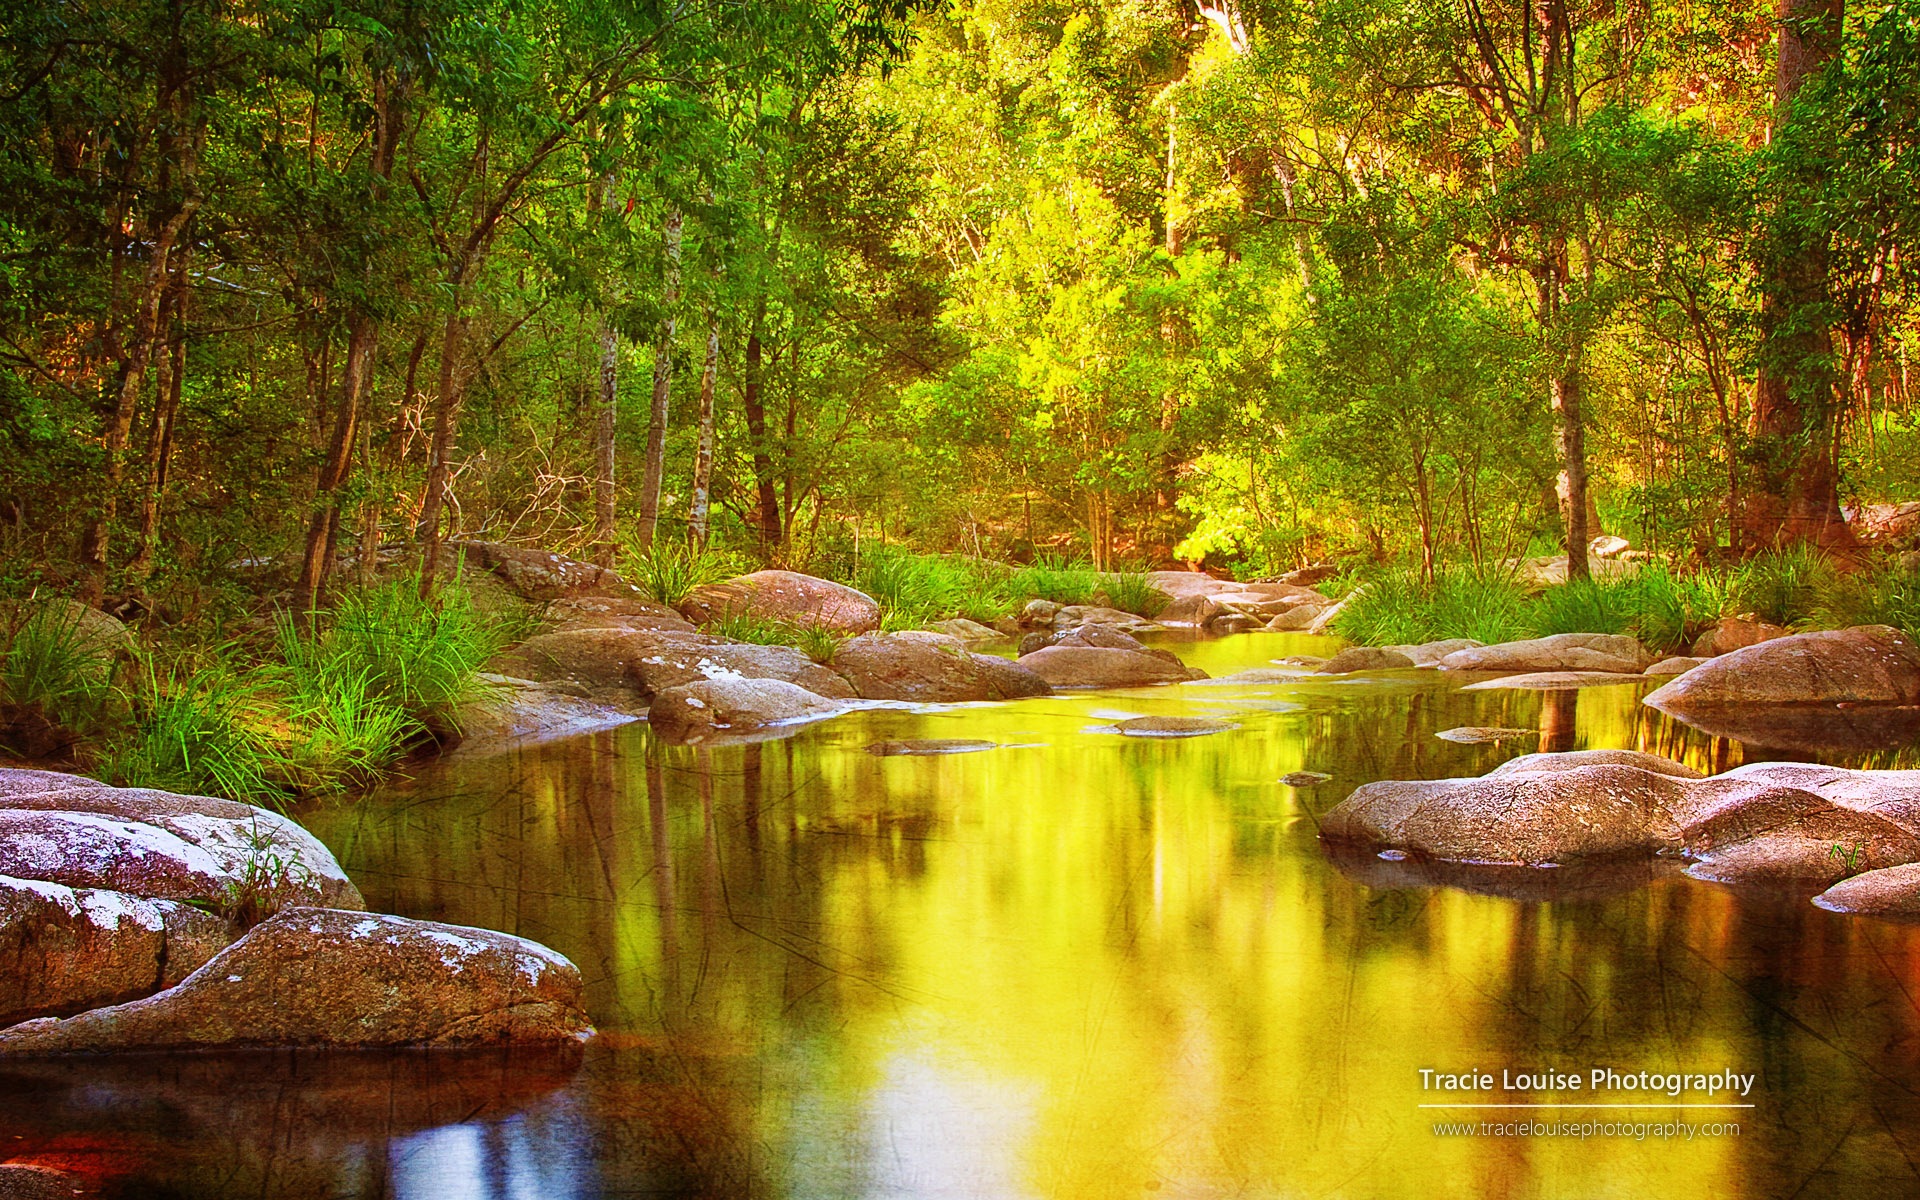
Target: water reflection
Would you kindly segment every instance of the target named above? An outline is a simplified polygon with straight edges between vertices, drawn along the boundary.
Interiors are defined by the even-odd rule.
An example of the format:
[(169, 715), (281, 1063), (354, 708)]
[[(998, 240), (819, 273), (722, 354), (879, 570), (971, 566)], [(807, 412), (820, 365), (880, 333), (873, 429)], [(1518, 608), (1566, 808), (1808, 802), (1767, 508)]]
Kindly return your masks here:
[[(602, 1034), (576, 1074), (481, 1117), (458, 1113), (387, 1136), (357, 1161), (303, 1140), (332, 1120), (315, 1106), (296, 1124), (265, 1102), (236, 1100), (206, 1139), (246, 1147), (270, 1141), (331, 1181), (312, 1195), (512, 1194), (526, 1178), (559, 1196), (1366, 1196), (1823, 1194), (1914, 1179), (1920, 1022), (1906, 982), (1920, 967), (1920, 931), (1826, 914), (1796, 896), (1742, 893), (1662, 873), (1453, 878), (1381, 859), (1330, 862), (1314, 837), (1318, 814), (1370, 779), (1477, 775), (1533, 745), (1458, 745), (1432, 735), (1459, 725), (1534, 727), (1568, 747), (1624, 746), (1668, 753), (1709, 771), (1739, 764), (1746, 750), (1643, 708), (1636, 686), (1575, 693), (1461, 692), (1443, 676), (1409, 672), (1391, 677), (1061, 696), (1000, 706), (853, 714), (762, 745), (666, 748), (639, 726), (461, 765), (310, 818), (379, 908), (506, 929), (552, 943), (581, 965)], [(1437, 1138), (1420, 1104), (1419, 1067), (1592, 1067), (1756, 1070), (1762, 1094), (1739, 1138), (1670, 1142)], [(1231, 717), (1239, 730), (1160, 742), (1090, 732), (1109, 713)], [(1194, 646), (1216, 674), (1311, 648), (1303, 639), (1256, 635)], [(231, 1177), (171, 1159), (147, 1171), (196, 1195), (260, 1195), (258, 1167)], [(966, 755), (875, 757), (864, 750), (877, 740), (988, 737), (1002, 747)], [(1297, 770), (1333, 776), (1310, 790), (1276, 782)], [(98, 1113), (135, 1105), (137, 1086)]]

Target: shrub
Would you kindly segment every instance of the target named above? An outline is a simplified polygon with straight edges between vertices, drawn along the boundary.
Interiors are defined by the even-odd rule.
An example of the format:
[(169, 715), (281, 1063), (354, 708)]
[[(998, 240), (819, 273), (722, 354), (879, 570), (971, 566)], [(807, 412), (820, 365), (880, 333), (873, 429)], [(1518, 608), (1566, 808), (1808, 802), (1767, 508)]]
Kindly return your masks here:
[(1104, 577), (1087, 566), (1070, 564), (1056, 555), (1043, 555), (1033, 564), (1015, 571), (1004, 583), (1004, 590), (1017, 604), (1036, 597), (1066, 605), (1082, 605), (1094, 603)]
[(420, 597), (416, 582), (404, 579), (344, 595), (321, 632), (303, 631), (290, 620), (281, 623), (281, 653), (289, 673), (289, 694), (325, 698), (340, 678), (360, 677), (365, 696), (379, 698), (432, 730), (447, 727), (457, 709), (487, 693), (477, 675), (483, 664), (506, 643), (507, 631), (477, 614), (467, 593), (457, 586), (445, 586), (431, 599)]
[(721, 614), (708, 621), (703, 627), (704, 632), (732, 641), (766, 645), (793, 645), (800, 633), (797, 627), (784, 621), (751, 615), (743, 612), (729, 611)]

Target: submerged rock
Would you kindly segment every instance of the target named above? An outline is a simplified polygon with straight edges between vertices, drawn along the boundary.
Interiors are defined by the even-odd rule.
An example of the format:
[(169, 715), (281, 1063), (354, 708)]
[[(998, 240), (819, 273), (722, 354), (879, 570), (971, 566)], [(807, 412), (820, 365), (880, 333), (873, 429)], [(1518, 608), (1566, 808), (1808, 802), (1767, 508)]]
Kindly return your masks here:
[(1687, 858), (1689, 875), (1720, 881), (1785, 884), (1828, 883), (1859, 867), (1878, 868), (1920, 860), (1920, 771), (1850, 771), (1802, 764), (1754, 764), (1710, 778), (1668, 760), (1625, 750), (1521, 756), (1479, 778), (1369, 784), (1359, 789), (1321, 822), (1324, 838), (1388, 846), (1438, 860), (1539, 865), (1662, 852)]
[(1117, 721), (1113, 728), (1125, 736), (1136, 737), (1176, 738), (1200, 736), (1233, 730), (1239, 727), (1236, 723), (1220, 719), (1170, 716), (1147, 716)]
[(1331, 775), (1325, 773), (1309, 771), (1298, 771), (1289, 773), (1279, 778), (1278, 782), (1289, 787), (1300, 788), (1306, 788), (1315, 786), (1333, 779)]
[(1812, 899), (1815, 905), (1840, 913), (1920, 920), (1920, 864), (1907, 864), (1863, 872), (1842, 880)]
[(1056, 688), (1124, 688), (1182, 682), (1206, 677), (1204, 672), (1153, 655), (1122, 649), (1054, 645), (1024, 656), (1017, 662)]
[(825, 698), (799, 686), (778, 680), (731, 677), (697, 682), (664, 690), (655, 696), (648, 712), (651, 729), (668, 741), (687, 742), (748, 735), (771, 727), (794, 724), (833, 715), (849, 707), (843, 702)]
[(791, 571), (764, 570), (696, 589), (681, 607), (690, 618), (701, 624), (720, 616), (738, 614), (851, 634), (867, 632), (879, 628), (882, 613), (874, 598), (845, 585)]
[(1316, 670), (1321, 674), (1346, 674), (1358, 672), (1414, 668), (1415, 663), (1409, 656), (1396, 650), (1378, 647), (1354, 646), (1340, 651)]
[(1496, 727), (1457, 727), (1435, 733), (1436, 738), (1459, 744), (1477, 745), (1482, 744), (1492, 744), (1527, 736), (1537, 736), (1540, 731), (1533, 729), (1503, 728)]
[(32, 1020), (0, 1032), (0, 1056), (35, 1056), (84, 1052), (260, 1046), (435, 1046), (579, 1041), (591, 1035), (578, 971), (566, 958), (537, 943), (497, 932), (334, 909), (292, 908), (257, 926), (175, 987), (149, 997), (67, 1018)]
[(1481, 681), (1463, 686), (1461, 691), (1509, 690), (1565, 691), (1597, 686), (1619, 686), (1641, 682), (1644, 677), (1638, 674), (1624, 674), (1605, 671), (1549, 671), (1522, 674)]
[(932, 633), (866, 634), (844, 643), (836, 653), (832, 665), (849, 683), (853, 693), (863, 698), (928, 703), (1004, 700), (1050, 694), (1052, 689), (1044, 679), (1021, 665), (999, 657), (971, 653), (959, 639)]
[(1814, 704), (1818, 703), (1909, 704), (1920, 702), (1920, 648), (1899, 631), (1887, 626), (1861, 626), (1843, 630), (1808, 633), (1773, 639), (1711, 659), (1646, 697), (1646, 704), (1679, 715), (1696, 708), (1742, 704)]
[(1455, 651), (1443, 657), (1439, 665), (1446, 670), (1529, 672), (1587, 671), (1638, 674), (1652, 657), (1635, 639), (1621, 635), (1570, 633)]
[(933, 756), (979, 752), (997, 748), (997, 743), (990, 740), (972, 739), (908, 739), (882, 742), (871, 744), (866, 748), (868, 753), (879, 757), (898, 756)]

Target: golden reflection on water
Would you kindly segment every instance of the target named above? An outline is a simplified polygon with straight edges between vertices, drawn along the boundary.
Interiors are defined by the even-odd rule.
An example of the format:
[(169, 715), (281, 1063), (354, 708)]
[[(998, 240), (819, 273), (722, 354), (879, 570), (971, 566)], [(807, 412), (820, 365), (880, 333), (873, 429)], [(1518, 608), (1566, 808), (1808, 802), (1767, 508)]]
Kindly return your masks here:
[[(1792, 896), (1748, 894), (1676, 877), (1546, 903), (1448, 888), (1385, 886), (1332, 865), (1315, 838), (1316, 815), (1369, 779), (1479, 774), (1535, 743), (1461, 747), (1432, 737), (1452, 725), (1569, 726), (1574, 745), (1648, 748), (1715, 770), (1740, 762), (1740, 744), (1703, 737), (1637, 704), (1645, 685), (1584, 690), (1572, 711), (1527, 692), (1458, 693), (1456, 681), (1407, 672), (1397, 677), (1057, 696), (1014, 704), (852, 713), (769, 744), (701, 749), (662, 746), (641, 726), (433, 770), (412, 784), (309, 816), (379, 909), (510, 930), (551, 943), (581, 964), (603, 1036), (573, 1088), (598, 1124), (589, 1194), (630, 1194), (672, 1180), (675, 1194), (802, 1196), (1585, 1196), (1834, 1194), (1871, 1178), (1913, 1181), (1917, 939), (1903, 927), (1833, 917)], [(1762, 1075), (1739, 1137), (1670, 1140), (1436, 1137), (1417, 1069), (1592, 1068), (1753, 1071)], [(1147, 713), (1230, 716), (1241, 728), (1206, 738), (1139, 741), (1100, 730), (1117, 717)], [(1182, 647), (1216, 675), (1313, 647), (1310, 639), (1256, 635)], [(881, 739), (965, 736), (1004, 744), (984, 754), (880, 758), (864, 750)], [(1302, 769), (1333, 776), (1310, 790), (1276, 782)]]

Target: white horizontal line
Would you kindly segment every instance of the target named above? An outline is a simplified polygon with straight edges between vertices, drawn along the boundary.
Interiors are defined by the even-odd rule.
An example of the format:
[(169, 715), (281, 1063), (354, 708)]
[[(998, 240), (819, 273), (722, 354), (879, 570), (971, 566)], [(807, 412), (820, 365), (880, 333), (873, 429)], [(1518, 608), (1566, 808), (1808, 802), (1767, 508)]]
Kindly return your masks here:
[(1676, 1108), (1691, 1109), (1751, 1109), (1757, 1106), (1750, 1103), (1728, 1104), (1650, 1102), (1646, 1103), (1472, 1103), (1450, 1104), (1419, 1104), (1419, 1109), (1524, 1109), (1547, 1108), (1593, 1109)]

